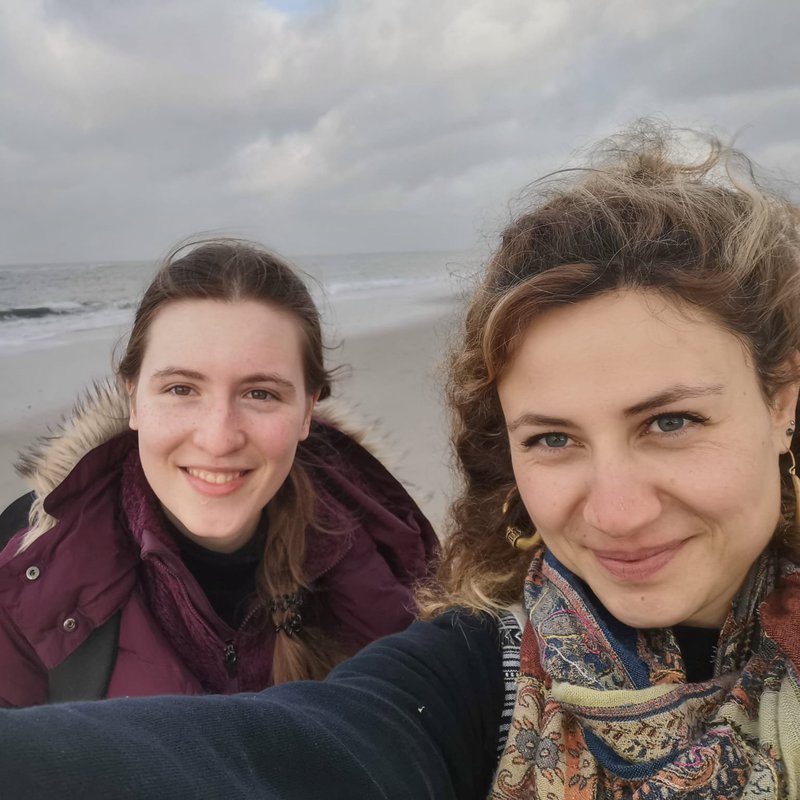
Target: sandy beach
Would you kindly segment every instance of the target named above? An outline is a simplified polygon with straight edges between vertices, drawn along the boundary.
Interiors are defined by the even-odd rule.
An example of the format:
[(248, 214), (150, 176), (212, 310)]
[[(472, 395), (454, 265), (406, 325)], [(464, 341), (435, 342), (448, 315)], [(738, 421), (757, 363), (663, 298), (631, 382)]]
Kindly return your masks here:
[[(347, 364), (337, 383), (332, 406), (337, 414), (344, 415), (368, 431), (368, 442), (405, 484), (439, 531), (451, 492), (447, 419), (441, 403), (442, 361), (453, 325), (451, 308), (444, 304), (431, 310), (431, 315), (404, 327), (342, 338), (341, 345), (329, 354), (330, 365)], [(0, 507), (4, 507), (27, 488), (12, 468), (18, 452), (55, 424), (69, 410), (85, 385), (109, 375), (112, 353), (123, 332), (115, 327), (67, 335), (62, 341), (47, 340), (25, 350), (0, 352), (0, 372), (4, 377), (0, 389)]]

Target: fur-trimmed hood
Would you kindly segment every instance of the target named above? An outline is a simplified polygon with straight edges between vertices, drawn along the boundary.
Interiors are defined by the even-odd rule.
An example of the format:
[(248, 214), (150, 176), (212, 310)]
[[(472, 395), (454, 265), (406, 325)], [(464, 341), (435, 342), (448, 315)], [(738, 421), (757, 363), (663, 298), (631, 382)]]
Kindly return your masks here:
[(20, 544), (23, 550), (55, 524), (56, 520), (44, 510), (44, 500), (69, 474), (77, 464), (88, 452), (128, 429), (130, 412), (127, 394), (112, 378), (95, 382), (84, 391), (69, 414), (46, 435), (39, 438), (26, 450), (22, 452), (15, 466), (18, 473), (29, 485), (35, 494), (29, 517), (30, 528)]

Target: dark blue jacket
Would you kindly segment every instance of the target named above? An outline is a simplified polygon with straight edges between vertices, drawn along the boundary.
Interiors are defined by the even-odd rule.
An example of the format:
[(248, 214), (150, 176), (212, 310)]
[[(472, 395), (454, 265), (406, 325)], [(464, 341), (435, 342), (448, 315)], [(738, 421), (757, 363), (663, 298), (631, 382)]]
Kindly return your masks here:
[(0, 711), (0, 776), (3, 800), (145, 798), (155, 800), (203, 798), (290, 800), (405, 798), (416, 800), (468, 800), (486, 797), (493, 773), (503, 695), (501, 657), (496, 626), (486, 619), (453, 612), (431, 622), (416, 623), (406, 631), (380, 640), (334, 670), (325, 682), (287, 684), (250, 695), (128, 699)]

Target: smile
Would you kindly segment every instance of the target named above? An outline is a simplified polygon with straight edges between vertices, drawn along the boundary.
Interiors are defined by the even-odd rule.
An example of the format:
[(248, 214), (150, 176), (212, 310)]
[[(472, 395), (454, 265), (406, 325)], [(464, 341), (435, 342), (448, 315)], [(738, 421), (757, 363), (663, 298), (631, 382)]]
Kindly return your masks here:
[(192, 477), (212, 484), (221, 485), (229, 483), (244, 475), (244, 471), (211, 471), (187, 467), (184, 470)]
[(594, 555), (600, 565), (615, 578), (619, 580), (637, 582), (645, 580), (653, 576), (669, 564), (682, 548), (684, 541), (668, 545), (629, 552), (603, 551), (595, 551)]

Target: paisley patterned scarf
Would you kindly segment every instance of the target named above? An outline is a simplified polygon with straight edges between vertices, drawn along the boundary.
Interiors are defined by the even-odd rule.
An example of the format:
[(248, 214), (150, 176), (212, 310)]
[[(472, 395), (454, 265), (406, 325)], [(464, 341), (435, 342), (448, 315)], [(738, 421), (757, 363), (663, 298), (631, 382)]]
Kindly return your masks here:
[[(800, 684), (796, 660), (800, 646), (780, 644), (800, 640), (800, 575), (794, 566), (781, 564), (767, 552), (755, 564), (737, 597), (721, 632), (711, 681), (687, 684), (681, 654), (671, 630), (635, 630), (611, 618), (585, 585), (549, 554), (537, 552), (525, 585), (525, 606), (529, 617), (523, 632), (516, 704), (506, 746), (498, 767), (490, 797), (496, 800), (524, 799), (571, 800), (664, 800), (676, 798), (800, 798)], [(774, 589), (780, 574), (782, 591)]]

